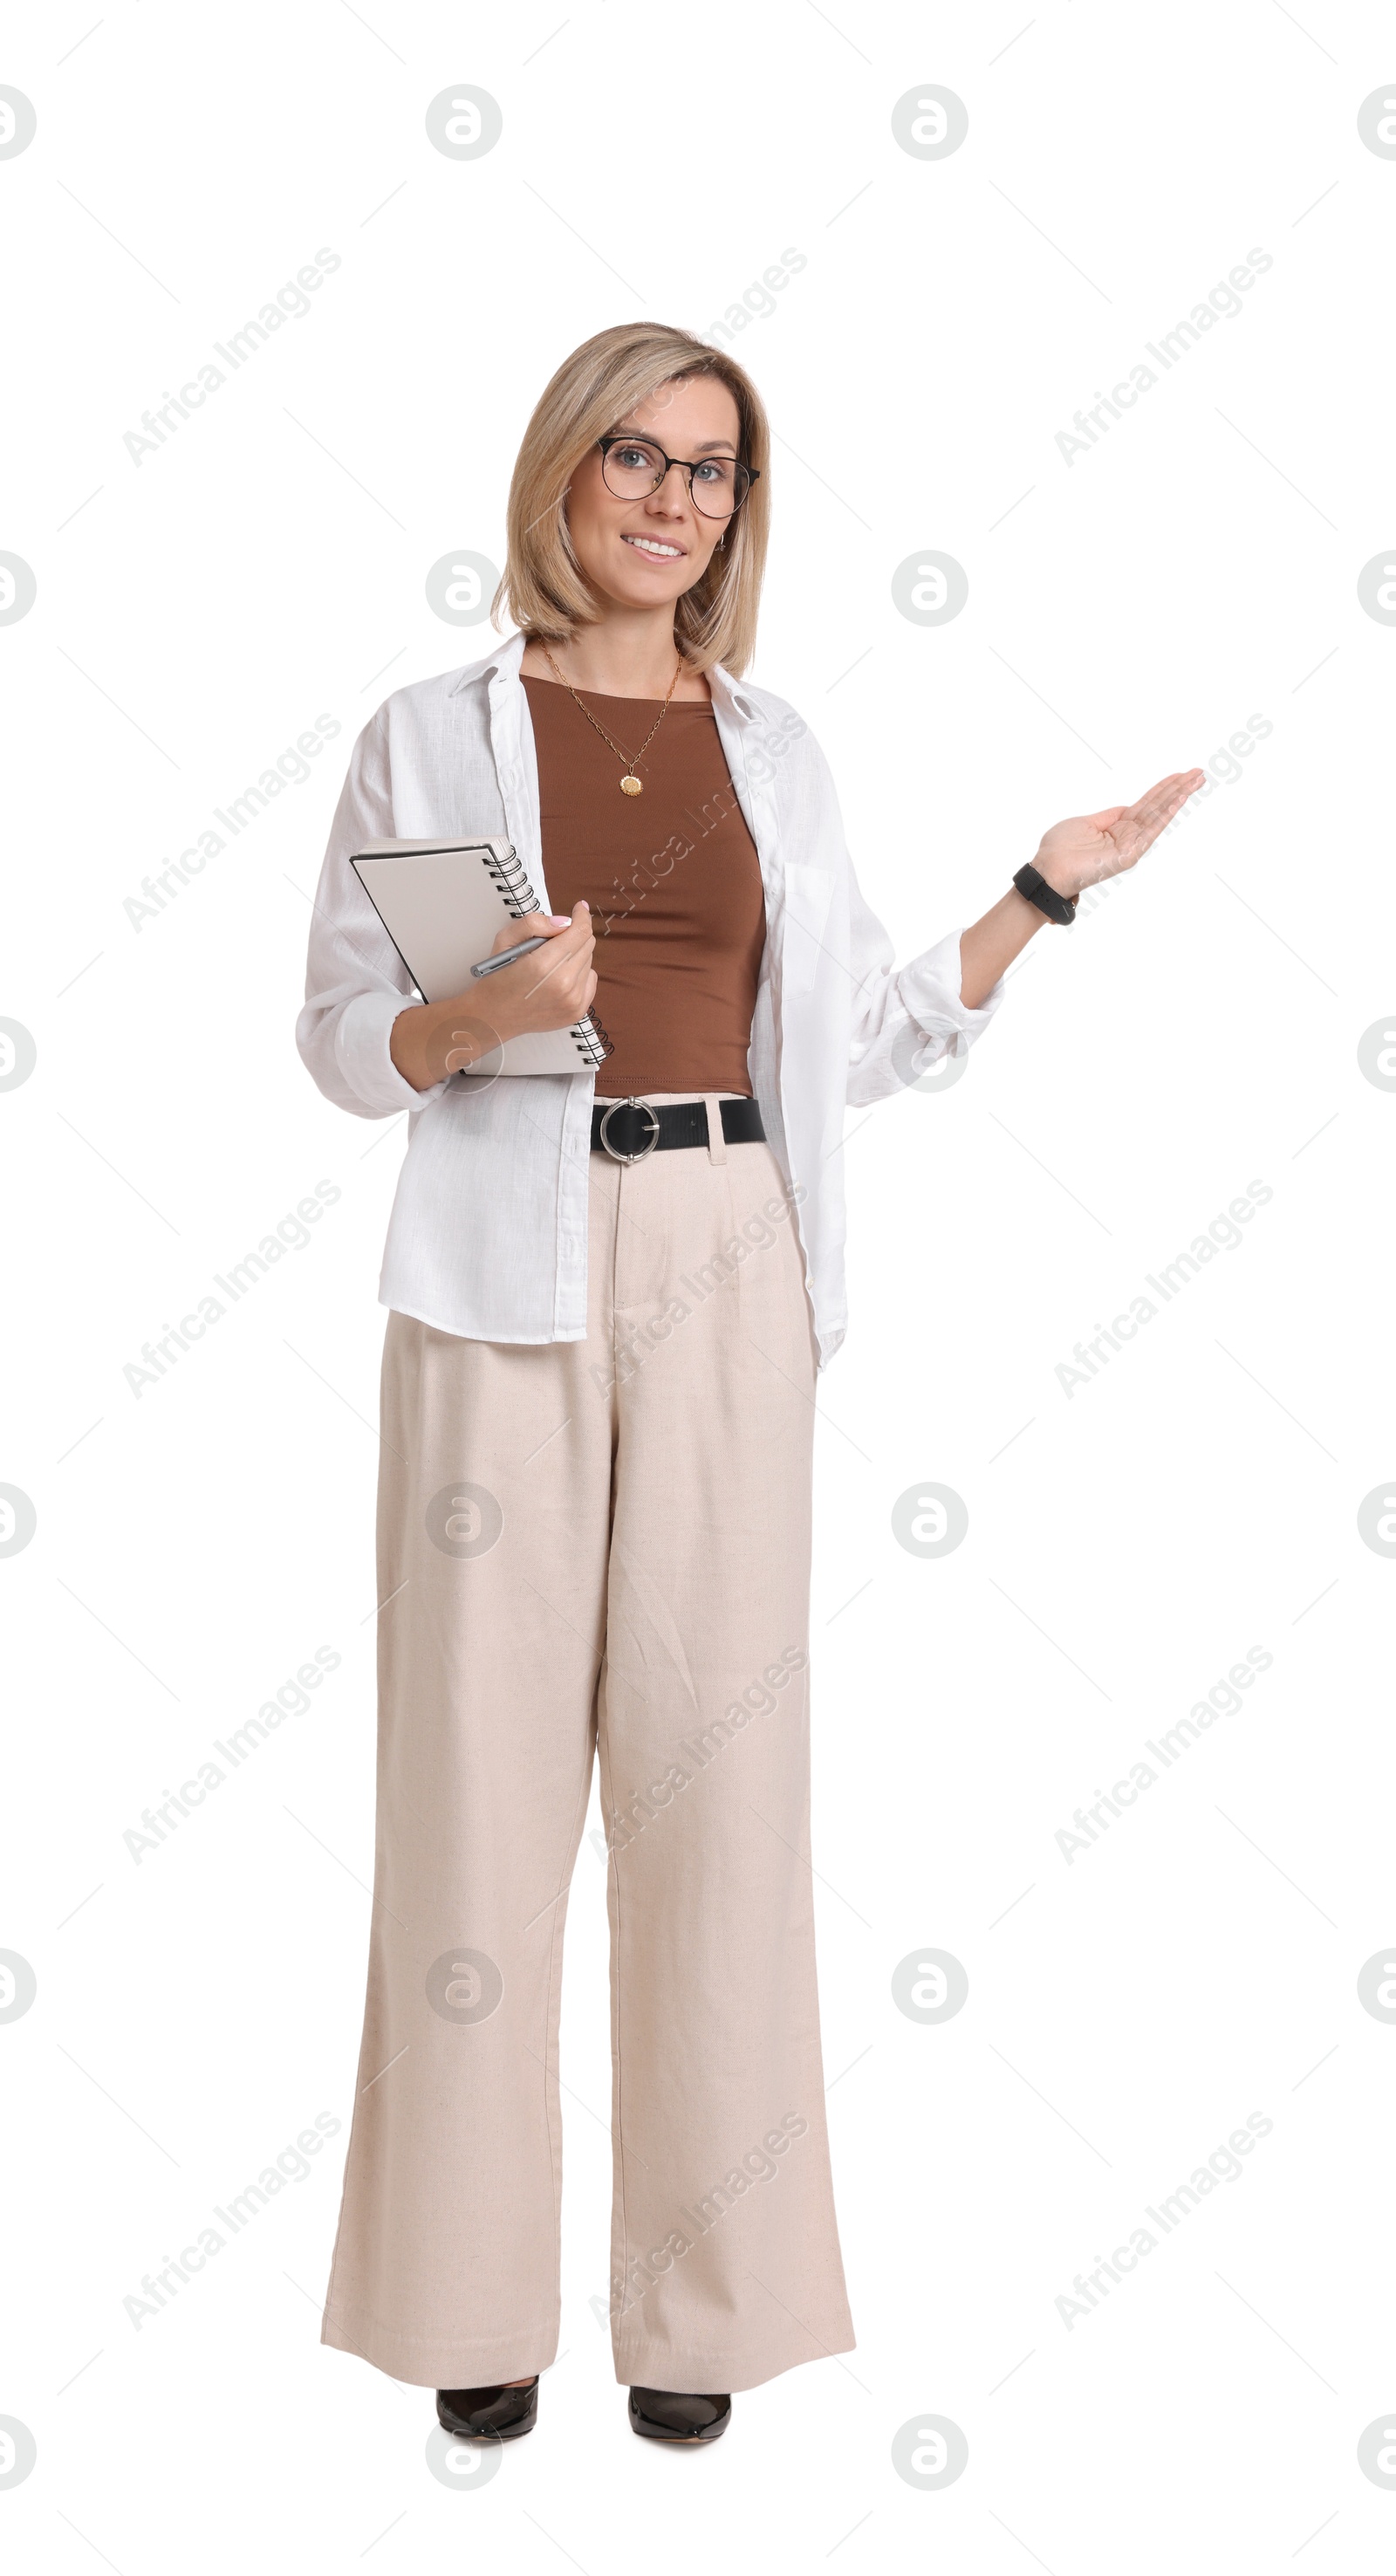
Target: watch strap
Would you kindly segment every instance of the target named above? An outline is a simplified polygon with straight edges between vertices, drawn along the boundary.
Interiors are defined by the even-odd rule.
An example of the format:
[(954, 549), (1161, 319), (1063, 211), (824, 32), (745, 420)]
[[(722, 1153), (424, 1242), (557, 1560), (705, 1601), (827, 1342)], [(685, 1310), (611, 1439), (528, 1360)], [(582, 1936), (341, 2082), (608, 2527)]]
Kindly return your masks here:
[(1051, 921), (1062, 926), (1070, 926), (1075, 920), (1078, 899), (1065, 897), (1050, 885), (1035, 866), (1028, 862), (1015, 873), (1012, 882), (1016, 889)]

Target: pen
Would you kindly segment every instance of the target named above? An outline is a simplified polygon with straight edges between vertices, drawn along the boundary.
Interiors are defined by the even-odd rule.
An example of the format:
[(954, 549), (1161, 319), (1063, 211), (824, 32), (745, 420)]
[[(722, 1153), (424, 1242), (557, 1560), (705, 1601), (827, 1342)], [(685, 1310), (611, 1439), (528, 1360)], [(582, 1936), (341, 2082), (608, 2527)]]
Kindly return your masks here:
[(471, 968), (471, 978), (479, 978), (490, 974), (548, 943), (545, 936), (535, 936), (510, 949), (487, 958)]

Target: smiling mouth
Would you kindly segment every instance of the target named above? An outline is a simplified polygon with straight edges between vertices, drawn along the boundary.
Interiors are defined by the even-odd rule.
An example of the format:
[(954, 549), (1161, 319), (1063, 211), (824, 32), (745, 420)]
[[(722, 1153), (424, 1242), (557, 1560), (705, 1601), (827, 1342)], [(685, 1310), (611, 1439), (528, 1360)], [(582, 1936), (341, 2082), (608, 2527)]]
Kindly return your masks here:
[(679, 559), (685, 551), (682, 547), (670, 543), (625, 533), (622, 540), (652, 560), (661, 562)]

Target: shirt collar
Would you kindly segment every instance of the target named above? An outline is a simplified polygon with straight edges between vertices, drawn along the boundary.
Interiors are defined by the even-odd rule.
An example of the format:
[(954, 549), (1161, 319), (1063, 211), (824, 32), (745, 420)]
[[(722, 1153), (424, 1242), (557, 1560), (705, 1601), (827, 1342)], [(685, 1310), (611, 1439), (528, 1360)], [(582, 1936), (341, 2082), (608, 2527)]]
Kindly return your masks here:
[(449, 693), (453, 696), (478, 680), (494, 677), (516, 678), (524, 647), (524, 637), (520, 630), (508, 637), (491, 653), (460, 671)]
[[(508, 637), (491, 653), (460, 671), (449, 692), (453, 696), (475, 682), (495, 678), (506, 681), (517, 679), (524, 646), (523, 632), (517, 631)], [(707, 675), (714, 699), (739, 725), (756, 720), (758, 711), (752, 699), (721, 665), (710, 666)]]
[(740, 724), (755, 720), (759, 711), (749, 693), (719, 664), (710, 667), (707, 675), (714, 699)]

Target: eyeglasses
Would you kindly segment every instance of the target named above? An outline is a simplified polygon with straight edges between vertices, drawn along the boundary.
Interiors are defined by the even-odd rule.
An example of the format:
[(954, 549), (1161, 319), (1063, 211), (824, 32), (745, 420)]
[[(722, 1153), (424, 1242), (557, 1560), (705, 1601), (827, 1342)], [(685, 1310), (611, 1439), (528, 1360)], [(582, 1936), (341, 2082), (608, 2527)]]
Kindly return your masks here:
[(672, 459), (655, 442), (623, 434), (610, 434), (599, 439), (604, 483), (613, 496), (631, 501), (644, 498), (659, 488), (675, 465), (686, 477), (694, 508), (707, 519), (728, 520), (736, 513), (759, 472), (733, 458), (717, 454), (694, 462)]

